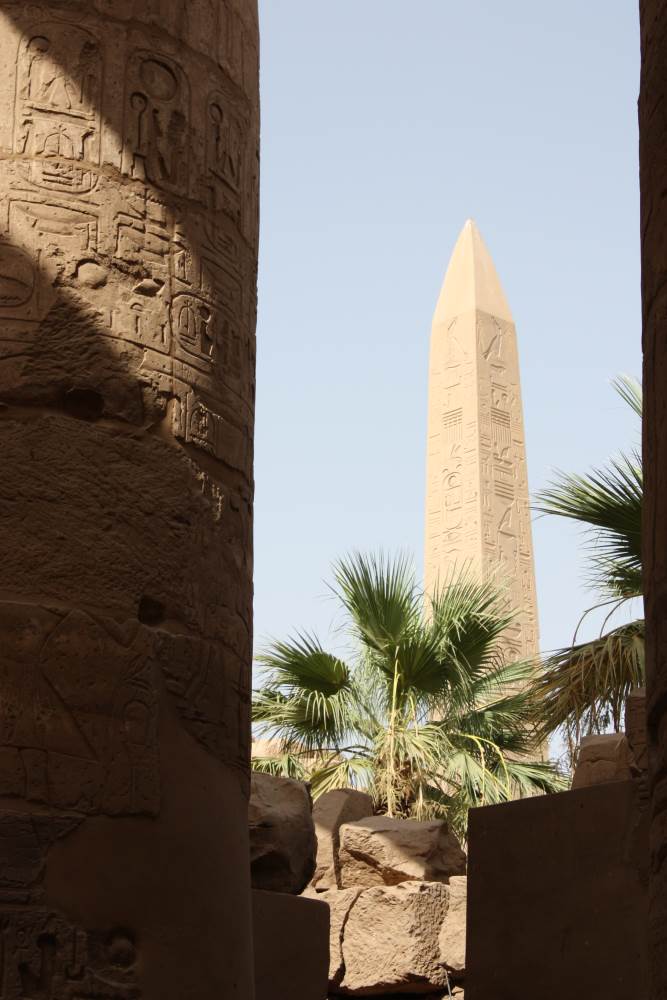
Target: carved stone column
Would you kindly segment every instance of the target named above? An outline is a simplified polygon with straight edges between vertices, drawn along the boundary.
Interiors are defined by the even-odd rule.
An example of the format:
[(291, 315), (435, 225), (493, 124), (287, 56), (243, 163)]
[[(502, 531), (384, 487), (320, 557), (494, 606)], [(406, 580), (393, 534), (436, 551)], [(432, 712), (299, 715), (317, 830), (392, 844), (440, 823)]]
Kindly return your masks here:
[(651, 964), (651, 999), (667, 999), (667, 201), (664, 194), (667, 189), (667, 3), (663, 0), (640, 0), (642, 59), (639, 111), (640, 143), (642, 286), (644, 373), (644, 429), (643, 454), (645, 481), (643, 560), (646, 620), (647, 706), (651, 799), (649, 932)]
[(256, 0), (0, 0), (0, 888), (0, 995), (3, 1000), (185, 1000), (245, 1000), (252, 996), (247, 820), (252, 575), (251, 528), (258, 175), (258, 45)]

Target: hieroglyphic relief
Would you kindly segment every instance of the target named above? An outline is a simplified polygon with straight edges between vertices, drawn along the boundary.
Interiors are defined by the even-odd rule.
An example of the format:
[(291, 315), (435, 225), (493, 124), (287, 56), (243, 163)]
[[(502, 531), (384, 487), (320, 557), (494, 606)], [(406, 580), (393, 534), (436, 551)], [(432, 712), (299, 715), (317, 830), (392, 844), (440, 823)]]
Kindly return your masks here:
[(132, 932), (121, 928), (102, 933), (86, 931), (73, 925), (62, 916), (48, 910), (23, 909), (7, 910), (0, 909), (0, 996), (5, 1000), (140, 1000), (142, 994), (137, 982), (138, 950)]
[(49, 851), (56, 840), (66, 836), (78, 827), (83, 819), (77, 815), (16, 812), (5, 810), (0, 813), (0, 904), (25, 904), (39, 902), (44, 895), (43, 880)]
[[(196, 410), (213, 414), (211, 426), (228, 419), (242, 401), (246, 424), (252, 416), (254, 351), (249, 330), (254, 320), (252, 302), (245, 301), (243, 285), (252, 255), (245, 241), (257, 194), (248, 109), (225, 88), (208, 90), (208, 97), (193, 109), (190, 80), (196, 70), (155, 49), (130, 49), (124, 68), (108, 62), (104, 40), (82, 25), (50, 19), (34, 23), (18, 44), (14, 110), (14, 164), (3, 164), (9, 193), (0, 206), (0, 319), (16, 323), (15, 335), (44, 316), (55, 302), (54, 287), (69, 288), (97, 306), (111, 337), (147, 348), (141, 371), (155, 374), (161, 397), (174, 396), (193, 411), (192, 394), (204, 394)], [(111, 85), (113, 73), (125, 96), (117, 123), (122, 133), (118, 169), (132, 180), (119, 200), (114, 180), (100, 166), (101, 134), (112, 127), (100, 117), (102, 82)], [(195, 181), (200, 183), (202, 211), (198, 218), (183, 215), (178, 197), (188, 196)], [(182, 438), (211, 452), (211, 434), (198, 432)], [(203, 143), (193, 142), (193, 114)]]
[[(248, 109), (229, 88), (209, 89), (201, 105), (192, 105), (191, 81), (197, 70), (156, 49), (132, 48), (123, 67), (108, 59), (104, 40), (87, 27), (52, 18), (32, 23), (18, 44), (14, 110), (14, 146), (17, 162), (1, 164), (9, 193), (0, 205), (0, 314), (8, 351), (18, 342), (26, 345), (26, 326), (32, 326), (38, 343), (38, 325), (65, 288), (99, 310), (100, 324), (112, 338), (145, 349), (137, 375), (155, 390), (158, 407), (175, 398), (173, 430), (180, 439), (242, 471), (247, 471), (254, 390), (253, 302), (243, 292), (254, 251), (246, 242), (256, 215), (256, 161)], [(125, 94), (117, 117), (118, 136), (100, 114), (102, 84)], [(100, 167), (100, 148), (112, 149), (119, 148), (118, 170), (130, 179), (119, 199), (116, 180)], [(180, 197), (195, 197), (202, 205), (200, 216), (181, 208)], [(194, 141), (195, 127), (203, 142)]]
[[(0, 621), (0, 996), (13, 1000), (137, 1000), (170, 962), (192, 992), (246, 990), (247, 932), (215, 904), (223, 882), (235, 913), (248, 891), (243, 875), (243, 795), (247, 797), (251, 584), (252, 436), (257, 193), (256, 33), (244, 5), (223, 0), (71, 3), (7, 0), (0, 51), (0, 396), (15, 447), (11, 457), (12, 482), (39, 468), (37, 493), (54, 512), (54, 531), (27, 524), (35, 539), (24, 559), (41, 572), (8, 575)], [(80, 899), (100, 870), (100, 910), (124, 853), (117, 860), (99, 849), (98, 833), (134, 842), (150, 873), (152, 844), (169, 844), (174, 828), (186, 831), (183, 844), (156, 873), (167, 893), (192, 876), (192, 859), (208, 841), (214, 780), (198, 781), (200, 773), (221, 777), (222, 855), (211, 864), (203, 858), (194, 896), (211, 900), (211, 943), (170, 953), (163, 940), (138, 962), (148, 926), (154, 928), (160, 901), (130, 884), (118, 908), (137, 917), (136, 940), (129, 928), (102, 929)], [(49, 908), (59, 896), (51, 881), (59, 864), (72, 875), (72, 914), (85, 913), (83, 928)], [(7, 525), (31, 521), (12, 501), (2, 509)], [(185, 568), (161, 557), (187, 538)], [(180, 776), (190, 767), (195, 781), (174, 779), (174, 749)], [(217, 29), (223, 21), (241, 29), (225, 38)], [(166, 564), (175, 568), (168, 587), (161, 586)], [(62, 859), (72, 849), (82, 871)], [(78, 487), (58, 460), (66, 455)]]
[(16, 98), (14, 124), (14, 152), (24, 158), (25, 176), (44, 189), (80, 194), (90, 191), (96, 183), (96, 173), (89, 168), (100, 164), (102, 62), (100, 44), (92, 34), (75, 25), (49, 21), (35, 26), (22, 40), (17, 62)]
[(123, 171), (133, 179), (147, 181), (161, 189), (180, 194), (187, 194), (189, 180), (188, 173), (190, 122), (190, 101), (189, 82), (182, 68), (168, 57), (147, 50), (133, 53), (127, 66), (126, 81), (125, 131)]
[(160, 798), (159, 761), (157, 745), (158, 702), (156, 665), (148, 638), (135, 628), (129, 632), (76, 611), (63, 616), (18, 605), (0, 604), (0, 624), (4, 641), (0, 657), (0, 794), (75, 812), (117, 814), (158, 814)]
[[(254, 253), (239, 226), (255, 196), (248, 111), (223, 89), (202, 88), (210, 96), (193, 110), (190, 101), (190, 82), (195, 70), (191, 54), (189, 69), (153, 49), (130, 48), (124, 66), (109, 61), (105, 39), (90, 25), (50, 17), (31, 23), (15, 46), (13, 158), (0, 162), (0, 356), (29, 357), (31, 344), (41, 348), (40, 330), (46, 317), (56, 316), (63, 295), (96, 318), (95, 326), (128, 359), (131, 344), (139, 350), (135, 378), (152, 386), (162, 400), (173, 399), (171, 428), (176, 437), (248, 478), (254, 380), (253, 304), (245, 288)], [(154, 811), (156, 800), (150, 747), (145, 760), (127, 758), (133, 742), (102, 748), (76, 742), (72, 710), (63, 713), (62, 723), (74, 744), (63, 750), (64, 735), (46, 737), (28, 712), (14, 736), (0, 748), (0, 785), (5, 794), (86, 810)], [(103, 120), (99, 110), (103, 84), (126, 96), (113, 123)], [(114, 169), (127, 175), (121, 199), (113, 172), (101, 167), (101, 148), (113, 148), (115, 139), (120, 153)], [(71, 788), (63, 787), (59, 754), (68, 756), (80, 777)], [(193, 115), (198, 115), (202, 144), (200, 170), (195, 169), (196, 146), (189, 140)], [(12, 666), (5, 663), (10, 693), (0, 725), (7, 733), (14, 695)], [(141, 730), (144, 712), (137, 698), (122, 726)], [(202, 213), (184, 212), (179, 195), (199, 194)], [(3, 368), (1, 377), (21, 380), (21, 360)], [(50, 704), (38, 676), (35, 687), (56, 717), (58, 694)], [(89, 364), (91, 353), (82, 342), (82, 364)], [(231, 753), (234, 739), (224, 739), (225, 753)], [(125, 762), (115, 767), (114, 754)]]
[[(518, 612), (518, 617), (508, 628), (502, 640), (507, 658), (528, 658), (538, 651), (536, 604), (517, 347), (514, 326), (491, 261), (474, 224), (467, 223), (457, 243), (434, 320), (431, 344), (425, 564), (426, 589), (430, 591), (446, 582), (454, 572), (468, 568), (486, 579), (494, 578), (502, 590), (506, 606)], [(498, 305), (498, 315), (492, 311), (494, 302)]]

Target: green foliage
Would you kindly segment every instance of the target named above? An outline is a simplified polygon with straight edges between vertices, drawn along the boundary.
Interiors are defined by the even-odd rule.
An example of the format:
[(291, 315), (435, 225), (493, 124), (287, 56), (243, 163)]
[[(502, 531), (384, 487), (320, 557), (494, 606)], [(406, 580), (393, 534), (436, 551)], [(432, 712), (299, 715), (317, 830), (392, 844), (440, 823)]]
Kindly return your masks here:
[(372, 792), (378, 809), (392, 815), (425, 817), (446, 815), (463, 836), (469, 807), (562, 788), (562, 779), (551, 765), (539, 761), (539, 738), (534, 727), (534, 704), (527, 690), (534, 671), (530, 664), (504, 663), (499, 642), (510, 620), (494, 587), (463, 576), (449, 582), (429, 600), (416, 585), (413, 571), (405, 558), (356, 554), (335, 564), (333, 592), (342, 609), (354, 653), (349, 663), (325, 651), (317, 639), (302, 633), (284, 642), (273, 642), (259, 658), (267, 679), (253, 697), (253, 719), (263, 736), (279, 743), (281, 757), (253, 761), (253, 766), (280, 774), (308, 776), (315, 796), (338, 787), (360, 787)]
[[(603, 623), (601, 635), (591, 642), (577, 644), (575, 636), (572, 646), (557, 651), (544, 660), (542, 675), (532, 689), (539, 703), (544, 737), (560, 728), (564, 730), (572, 759), (582, 735), (612, 727), (618, 732), (622, 724), (623, 704), (630, 690), (644, 681), (644, 625), (643, 618), (604, 634), (609, 619), (623, 602), (642, 596), (641, 525), (643, 486), (641, 454), (635, 452), (610, 460), (607, 466), (584, 475), (559, 474), (549, 488), (538, 494), (536, 508), (542, 512), (572, 519), (585, 526), (591, 570), (591, 582), (603, 598), (591, 611), (609, 604), (612, 610)], [(640, 418), (642, 414), (642, 389), (635, 380), (623, 376), (614, 382), (615, 390)]]

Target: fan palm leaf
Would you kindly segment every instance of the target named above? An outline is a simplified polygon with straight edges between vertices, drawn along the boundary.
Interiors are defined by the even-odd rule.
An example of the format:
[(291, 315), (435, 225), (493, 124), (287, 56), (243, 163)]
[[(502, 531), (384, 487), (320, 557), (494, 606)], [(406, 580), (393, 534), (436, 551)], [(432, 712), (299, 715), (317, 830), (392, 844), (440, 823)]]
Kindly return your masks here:
[(557, 651), (546, 660), (543, 673), (535, 684), (535, 693), (541, 700), (542, 729), (545, 735), (569, 725), (575, 744), (587, 732), (594, 732), (612, 725), (618, 730), (621, 724), (624, 703), (632, 689), (642, 685), (644, 680), (644, 620), (638, 620), (619, 627), (596, 639)]
[[(622, 454), (602, 468), (583, 476), (560, 474), (551, 486), (537, 495), (537, 509), (545, 513), (566, 517), (584, 525), (588, 534), (592, 582), (607, 599), (591, 611), (610, 603), (612, 610), (605, 620), (598, 638), (589, 642), (577, 643), (551, 654), (543, 661), (541, 674), (534, 683), (532, 692), (539, 703), (543, 738), (559, 729), (564, 730), (572, 763), (581, 734), (605, 730), (610, 725), (618, 731), (622, 725), (623, 705), (630, 690), (644, 682), (644, 622), (640, 619), (605, 633), (608, 620), (622, 603), (642, 596), (642, 568), (641, 557), (643, 478), (640, 453)], [(642, 391), (639, 382), (622, 376), (613, 383), (616, 391), (638, 416), (642, 416)]]
[[(492, 584), (481, 585), (465, 575), (454, 578), (426, 603), (407, 558), (355, 554), (335, 564), (333, 590), (345, 615), (347, 632), (355, 641), (357, 653), (349, 663), (324, 649), (317, 638), (301, 632), (286, 642), (272, 642), (259, 658), (266, 681), (253, 696), (253, 720), (264, 736), (277, 741), (285, 764), (262, 762), (261, 767), (296, 771), (305, 761), (314, 796), (337, 787), (364, 787), (372, 793), (377, 808), (393, 815), (448, 815), (462, 835), (469, 806), (547, 789), (549, 765), (537, 769), (534, 786), (528, 769), (515, 781), (507, 759), (509, 754), (534, 752), (536, 744), (529, 722), (531, 711), (525, 685), (528, 666), (503, 664), (499, 642), (512, 617), (503, 608), (503, 597)], [(507, 685), (523, 685), (523, 690), (511, 690)], [(553, 788), (559, 784), (552, 768)]]

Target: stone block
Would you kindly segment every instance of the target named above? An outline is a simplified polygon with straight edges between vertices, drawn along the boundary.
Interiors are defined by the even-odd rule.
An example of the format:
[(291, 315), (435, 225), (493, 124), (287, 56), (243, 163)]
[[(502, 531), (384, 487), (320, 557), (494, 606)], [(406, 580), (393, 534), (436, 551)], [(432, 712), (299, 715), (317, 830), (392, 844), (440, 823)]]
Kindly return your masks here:
[(466, 925), (467, 903), (467, 876), (452, 876), (449, 881), (448, 890), (448, 903), (445, 918), (440, 931), (439, 940), (440, 961), (452, 974), (461, 975), (465, 973), (466, 957)]
[(314, 802), (313, 815), (317, 839), (317, 862), (312, 884), (319, 890), (323, 890), (341, 887), (339, 866), (340, 829), (343, 824), (369, 817), (373, 815), (373, 802), (370, 795), (353, 789), (336, 789), (321, 796)]
[(612, 783), (472, 810), (469, 819), (469, 849), (466, 990), (466, 1000), (561, 1000), (564, 994), (571, 1000), (620, 1000), (648, 995), (647, 948), (648, 821), (642, 810), (638, 781)]
[(394, 885), (410, 880), (424, 882), (447, 882), (452, 875), (464, 875), (466, 870), (466, 858), (457, 840), (449, 831), (446, 823), (442, 820), (420, 821), (375, 816), (341, 826), (340, 834), (340, 880), (343, 887), (359, 886)]
[(341, 890), (335, 889), (318, 892), (311, 886), (306, 891), (305, 896), (325, 903), (329, 906), (330, 920), (329, 968), (329, 987), (333, 992), (340, 984), (344, 975), (343, 944), (345, 929), (352, 907), (363, 890), (359, 887)]
[(602, 783), (627, 780), (632, 777), (631, 760), (629, 745), (624, 734), (604, 734), (584, 737), (581, 742), (578, 760), (573, 777), (572, 784), (573, 789), (581, 788)]
[(311, 879), (315, 866), (316, 842), (309, 788), (305, 783), (253, 771), (251, 779), (251, 794), (248, 813), (250, 836), (251, 877), (253, 888), (293, 894), (300, 894)]
[(344, 930), (343, 945), (344, 977), (341, 984), (342, 991), (358, 994), (427, 993), (446, 988), (447, 975), (440, 961), (439, 934), (446, 915), (449, 888), (441, 883), (406, 882), (395, 886), (377, 886), (361, 893), (353, 905)]
[(326, 997), (329, 959), (329, 908), (323, 903), (313, 899), (275, 892), (252, 890), (252, 903), (255, 967), (255, 1000), (322, 1000)]

